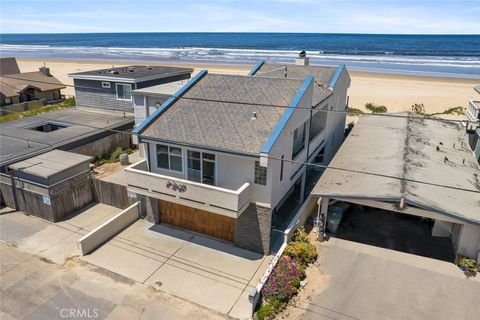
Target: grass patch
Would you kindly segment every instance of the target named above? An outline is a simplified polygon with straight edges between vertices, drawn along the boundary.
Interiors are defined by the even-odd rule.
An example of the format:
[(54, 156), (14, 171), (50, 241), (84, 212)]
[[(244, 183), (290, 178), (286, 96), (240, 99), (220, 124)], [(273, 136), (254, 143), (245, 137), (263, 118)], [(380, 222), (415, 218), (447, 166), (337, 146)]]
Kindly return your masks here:
[(384, 113), (388, 112), (388, 110), (386, 106), (381, 105), (377, 105), (373, 103), (366, 103), (364, 107), (372, 113)]
[(63, 101), (59, 103), (53, 104), (38, 108), (22, 112), (12, 113), (5, 115), (0, 117), (0, 123), (3, 123), (20, 119), (33, 116), (66, 108), (70, 108), (76, 106), (75, 98), (72, 97)]
[(110, 154), (105, 156), (101, 159), (96, 162), (96, 166), (100, 166), (107, 163), (115, 163), (120, 161), (119, 157), (120, 157), (121, 154), (132, 154), (134, 151), (134, 149), (124, 149), (120, 147), (118, 147)]
[(460, 106), (448, 108), (442, 112), (432, 113), (426, 113), (425, 110), (423, 103), (419, 103), (421, 104), (414, 104), (410, 107), (410, 111), (413, 113), (426, 116), (445, 115), (463, 115), (464, 113), (465, 108)]
[(365, 113), (361, 110), (357, 108), (349, 107), (348, 106), (347, 111), (348, 115), (357, 115)]

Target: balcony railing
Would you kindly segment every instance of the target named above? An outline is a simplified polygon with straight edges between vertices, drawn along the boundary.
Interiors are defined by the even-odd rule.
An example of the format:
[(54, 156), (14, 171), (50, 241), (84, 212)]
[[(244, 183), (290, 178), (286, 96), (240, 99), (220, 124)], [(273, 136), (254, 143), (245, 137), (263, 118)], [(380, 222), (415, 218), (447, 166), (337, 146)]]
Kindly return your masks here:
[(144, 194), (149, 193), (170, 196), (185, 200), (192, 201), (195, 203), (226, 210), (236, 213), (247, 207), (250, 202), (250, 183), (244, 183), (238, 190), (232, 190), (200, 183), (161, 174), (149, 172), (147, 168), (146, 159), (125, 168), (125, 172), (129, 188)]
[(480, 102), (478, 101), (470, 101), (465, 113), (468, 118), (472, 121), (476, 121), (479, 119), (480, 111)]

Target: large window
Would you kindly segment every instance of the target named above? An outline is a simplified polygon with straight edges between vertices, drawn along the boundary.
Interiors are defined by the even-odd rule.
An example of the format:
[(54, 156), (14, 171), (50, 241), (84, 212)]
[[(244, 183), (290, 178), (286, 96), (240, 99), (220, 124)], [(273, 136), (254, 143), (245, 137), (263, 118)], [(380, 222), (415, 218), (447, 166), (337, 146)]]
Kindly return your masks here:
[(260, 166), (260, 162), (255, 160), (254, 184), (266, 185), (267, 177), (267, 168), (265, 167)]
[(326, 125), (327, 113), (323, 109), (321, 110), (316, 112), (312, 117), (309, 137), (310, 141), (312, 140), (325, 129)]
[(132, 91), (131, 84), (122, 84), (118, 83), (116, 84), (117, 98), (119, 100), (127, 100), (131, 101), (132, 99)]
[(157, 163), (157, 167), (163, 169), (175, 171), (182, 172), (182, 152), (181, 148), (164, 145), (156, 144)]
[(211, 185), (215, 185), (215, 155), (213, 154), (196, 151), (189, 150), (187, 153), (187, 157), (188, 169), (187, 176), (189, 180), (203, 183)]
[(305, 123), (301, 125), (301, 126), (294, 130), (293, 144), (292, 151), (292, 159), (295, 159), (298, 154), (303, 150), (305, 143)]

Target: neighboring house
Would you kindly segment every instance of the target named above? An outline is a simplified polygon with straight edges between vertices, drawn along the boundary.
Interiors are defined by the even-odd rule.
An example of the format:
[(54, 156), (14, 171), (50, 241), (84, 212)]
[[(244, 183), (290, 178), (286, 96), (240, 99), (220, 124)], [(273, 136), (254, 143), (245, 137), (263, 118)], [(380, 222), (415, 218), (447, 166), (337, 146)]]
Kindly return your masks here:
[(2, 73), (0, 76), (0, 106), (4, 106), (8, 105), (37, 100), (42, 100), (46, 103), (60, 102), (63, 98), (60, 91), (66, 87), (58, 80), (50, 74), (49, 68), (43, 66), (36, 72), (30, 72), (20, 73), (15, 58), (0, 58), (0, 66), (2, 69)]
[(205, 71), (200, 72), (134, 130), (146, 150), (146, 160), (135, 164), (126, 169), (129, 193), (136, 194), (145, 207), (147, 218), (156, 223), (166, 223), (232, 242), (237, 246), (265, 254), (269, 253), (274, 219), (279, 223), (290, 220), (308, 193), (309, 178), (318, 178), (318, 174), (309, 177), (304, 163), (308, 158), (312, 161), (327, 162), (326, 153), (319, 155), (323, 150), (328, 149), (328, 156), (334, 153), (335, 141), (332, 147), (327, 145), (332, 134), (328, 130), (336, 130), (337, 124), (331, 126), (326, 112), (315, 112), (311, 106), (328, 109), (322, 102), (335, 93), (335, 88), (344, 88), (342, 97), (335, 101), (329, 99), (328, 110), (346, 110), (346, 89), (349, 84), (348, 74), (343, 67), (328, 69), (329, 75), (323, 76), (333, 89), (318, 90), (316, 77), (321, 73), (313, 75), (308, 72), (295, 78), (224, 75), (209, 74)]
[(189, 81), (187, 80), (178, 81), (144, 88), (142, 89), (134, 90), (133, 94), (135, 121), (136, 126), (140, 124), (152, 113), (157, 109), (166, 101), (170, 98), (183, 86)]
[(69, 77), (73, 78), (77, 106), (94, 107), (119, 110), (133, 112), (133, 91), (152, 86), (189, 79), (194, 69), (160, 66), (145, 66), (133, 65), (135, 66), (120, 67), (69, 74)]
[[(388, 222), (395, 225), (384, 225), (384, 231), (397, 228), (395, 216), (406, 215), (418, 216), (435, 221), (431, 230), (431, 235), (437, 237), (450, 237), (455, 253), (475, 258), (480, 254), (480, 168), (465, 140), (465, 129), (461, 124), (402, 113), (386, 117), (363, 116), (357, 123), (314, 188), (312, 195), (318, 198), (320, 208), (329, 229), (338, 217), (338, 211), (333, 211), (332, 206), (353, 204), (363, 209), (350, 211), (350, 215), (360, 214), (365, 210), (376, 209), (375, 215), (391, 214)], [(428, 247), (418, 235), (414, 238), (404, 237), (401, 241), (409, 246)], [(373, 227), (363, 229), (357, 239), (366, 243), (379, 241), (369, 234)], [(425, 222), (412, 220), (410, 228), (419, 230), (425, 226)], [(343, 227), (353, 234), (355, 226), (348, 224)], [(348, 170), (339, 170), (335, 168), (343, 168)]]
[[(468, 132), (469, 134), (468, 139), (470, 146), (473, 151), (478, 162), (480, 163), (480, 125), (474, 125), (471, 129), (469, 128)], [(469, 102), (468, 107), (465, 112), (468, 120), (480, 122), (480, 101), (475, 101), (473, 100)], [(475, 87), (475, 90), (480, 94), (480, 87)]]
[(21, 73), (17, 63), (15, 58), (13, 57), (6, 57), (4, 58), (0, 58), (0, 75), (15, 74)]

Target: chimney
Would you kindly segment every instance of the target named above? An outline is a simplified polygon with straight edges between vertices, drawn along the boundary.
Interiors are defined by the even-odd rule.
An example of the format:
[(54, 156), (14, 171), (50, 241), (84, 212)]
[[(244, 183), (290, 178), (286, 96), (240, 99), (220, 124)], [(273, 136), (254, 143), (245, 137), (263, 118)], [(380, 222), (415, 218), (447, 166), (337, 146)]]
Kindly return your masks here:
[(49, 68), (48, 69), (45, 65), (41, 67), (40, 66), (39, 71), (45, 75), (50, 77), (51, 75)]
[(298, 58), (295, 59), (295, 65), (308, 66), (309, 64), (309, 59), (306, 55), (306, 53), (305, 51), (301, 51), (298, 55)]

